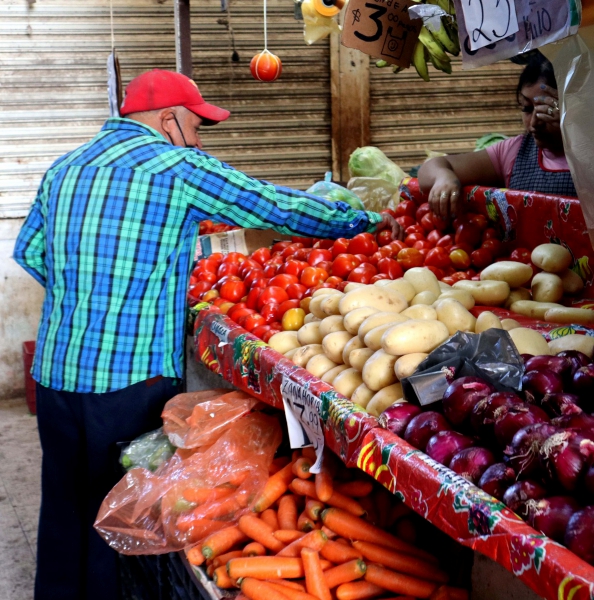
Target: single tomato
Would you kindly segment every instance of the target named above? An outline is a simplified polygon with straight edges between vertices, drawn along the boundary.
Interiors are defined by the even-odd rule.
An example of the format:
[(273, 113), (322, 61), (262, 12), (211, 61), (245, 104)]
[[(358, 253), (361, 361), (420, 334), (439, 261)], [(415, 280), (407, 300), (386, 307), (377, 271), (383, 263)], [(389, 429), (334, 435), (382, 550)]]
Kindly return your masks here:
[(471, 261), (470, 257), (468, 253), (462, 249), (459, 248), (452, 251), (449, 256), (451, 264), (458, 270), (465, 270), (470, 267)]
[(531, 264), (531, 251), (526, 248), (517, 248), (511, 252), (510, 257), (511, 260), (524, 263), (525, 264)]
[(273, 255), (281, 252), (292, 243), (288, 241), (279, 241), (281, 242), (277, 242), (272, 246), (271, 250), (271, 254)]
[(314, 243), (313, 248), (326, 249), (330, 249), (333, 247), (334, 241), (330, 239), (319, 239)]
[(244, 278), (247, 272), (253, 269), (257, 269), (261, 271), (263, 270), (262, 265), (253, 259), (248, 258), (242, 262), (241, 262), (238, 274), (241, 278)]
[(405, 243), (408, 247), (412, 247), (414, 243), (421, 240), (424, 241), (425, 237), (424, 233), (412, 233), (407, 235), (404, 241)]
[(448, 248), (454, 245), (454, 240), (452, 236), (448, 234), (446, 234), (439, 239), (436, 244), (437, 247), (443, 247)]
[(265, 318), (265, 323), (269, 325), (277, 320), (278, 303), (271, 302), (265, 305), (260, 309), (260, 314)]
[(490, 250), (493, 256), (497, 258), (503, 254), (503, 244), (499, 239), (491, 238), (484, 241), (481, 247)]
[(272, 261), (267, 261), (269, 262), (265, 265), (263, 273), (264, 277), (270, 278), (276, 275), (282, 266)]
[(364, 263), (352, 270), (348, 277), (348, 281), (353, 282), (368, 284), (371, 282), (372, 277), (377, 274), (377, 269), (372, 265), (368, 263)]
[(482, 240), (483, 242), (487, 240), (488, 239), (498, 239), (499, 235), (496, 229), (491, 227), (485, 229), (482, 233)]
[(397, 216), (396, 221), (402, 228), (406, 230), (409, 227), (416, 224), (414, 217), (406, 216), (401, 216), (403, 217), (398, 217)]
[(320, 268), (314, 267), (307, 267), (302, 273), (300, 278), (300, 282), (307, 287), (311, 287), (323, 282), (329, 277), (329, 273), (325, 270)]
[(438, 280), (442, 280), (444, 276), (444, 271), (440, 268), (434, 266), (426, 265), (424, 266), (429, 270), (434, 273)]
[(333, 245), (331, 250), (333, 259), (337, 258), (339, 255), (347, 253), (349, 244), (349, 240), (345, 238), (339, 238), (334, 241)]
[(423, 266), (424, 259), (422, 253), (418, 249), (412, 248), (405, 248), (400, 251), (397, 256), (397, 260), (398, 262), (404, 270), (407, 270), (414, 267), (419, 267)]
[(440, 231), (434, 229), (433, 231), (429, 232), (426, 239), (430, 243), (432, 247), (436, 247), (437, 243), (441, 237), (441, 232), (438, 232)]
[(294, 299), (301, 300), (304, 296), (307, 289), (306, 286), (300, 283), (293, 283), (288, 285), (285, 289), (290, 299)]
[(493, 263), (494, 258), (493, 255), (489, 249), (481, 247), (471, 253), (470, 257), (471, 259), (472, 265), (478, 269), (483, 269)]
[(330, 250), (322, 249), (313, 249), (310, 253), (307, 263), (311, 266), (317, 266), (319, 262), (328, 261), (332, 261), (332, 253)]
[(482, 214), (478, 213), (469, 213), (468, 216), (469, 221), (477, 226), (482, 233), (486, 229), (488, 225), (488, 221), (486, 216)]
[(311, 248), (316, 240), (314, 238), (310, 238), (298, 236), (292, 236), (290, 240), (294, 243), (301, 243), (304, 247), (305, 248)]
[(264, 265), (271, 257), (271, 252), (269, 248), (259, 248), (251, 254), (251, 259), (257, 262), (261, 265)]
[(238, 275), (240, 268), (240, 262), (224, 262), (217, 268), (217, 277), (219, 278), (223, 277), (227, 275)]
[(333, 276), (334, 275), (346, 279), (351, 271), (355, 268), (361, 264), (361, 261), (351, 254), (343, 254), (334, 259), (331, 270)]
[(415, 218), (417, 206), (412, 200), (401, 200), (394, 210), (396, 217), (400, 217), (407, 216), (411, 218)]
[(302, 308), (292, 308), (287, 310), (282, 317), (282, 324), (283, 330), (290, 331), (296, 331), (300, 329), (304, 324), (305, 312)]
[(253, 332), (258, 327), (266, 327), (266, 322), (265, 318), (261, 315), (257, 313), (253, 313), (242, 318), (242, 323), (239, 324), (249, 332)]
[[(271, 329), (269, 325), (264, 324), (254, 328), (251, 332), (253, 335), (261, 339), (263, 339), (264, 335), (268, 332), (272, 330)], [(264, 322), (265, 324), (265, 320), (264, 318)]]
[(389, 279), (397, 279), (403, 276), (404, 272), (399, 262), (391, 258), (383, 258), (378, 262), (377, 269), (378, 267), (379, 274), (383, 274), (387, 275)]
[(366, 256), (370, 256), (379, 249), (373, 234), (369, 233), (360, 233), (353, 237), (349, 242), (348, 251), (351, 254), (362, 254)]
[(299, 278), (295, 275), (290, 274), (286, 273), (281, 273), (283, 274), (278, 274), (269, 280), (269, 286), (277, 286), (282, 288), (286, 290), (287, 287), (292, 284), (299, 283)]
[(423, 228), (427, 233), (432, 231), (435, 230), (435, 226), (433, 220), (433, 212), (429, 212), (424, 215), (423, 216), (420, 222), (420, 223)]
[(262, 291), (262, 288), (252, 288), (247, 295), (247, 298), (245, 302), (247, 307), (253, 309), (257, 309), (257, 302), (260, 295)]
[(271, 286), (264, 288), (258, 299), (258, 309), (262, 309), (262, 307), (270, 303), (279, 304), (289, 299), (287, 292), (283, 288), (276, 286)]
[(434, 267), (442, 269), (450, 264), (450, 259), (448, 251), (442, 247), (435, 247), (429, 251), (425, 259), (424, 266), (429, 267)]
[(388, 245), (392, 240), (392, 234), (391, 230), (387, 229), (384, 229), (377, 234), (377, 243), (379, 247), (382, 247)]
[(424, 202), (426, 203), (423, 203), (416, 209), (415, 216), (416, 221), (420, 223), (423, 217), (427, 214), (431, 212), (431, 210), (430, 206), (428, 202)]
[(405, 233), (406, 235), (415, 234), (419, 234), (423, 235), (424, 238), (425, 234), (425, 230), (422, 227), (421, 225), (415, 223), (415, 224), (410, 226), (405, 229)]
[(469, 246), (473, 249), (479, 245), (481, 241), (481, 229), (475, 223), (467, 222), (468, 223), (463, 223), (456, 229), (455, 240), (455, 244), (458, 245), (465, 244)]
[(334, 287), (339, 285), (343, 282), (342, 278), (335, 275), (331, 275), (325, 282), (325, 284), (328, 284)]

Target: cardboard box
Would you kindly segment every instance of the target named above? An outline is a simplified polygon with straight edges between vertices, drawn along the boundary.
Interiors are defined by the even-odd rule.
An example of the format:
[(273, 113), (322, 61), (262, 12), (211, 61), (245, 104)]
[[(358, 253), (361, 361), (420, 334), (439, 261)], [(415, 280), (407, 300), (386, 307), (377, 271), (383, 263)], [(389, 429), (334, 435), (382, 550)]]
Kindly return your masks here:
[(277, 241), (290, 240), (291, 237), (272, 230), (242, 229), (238, 229), (227, 232), (198, 236), (195, 254), (195, 260), (206, 258), (217, 251), (225, 254), (232, 252), (239, 252), (247, 255), (262, 247), (269, 247)]

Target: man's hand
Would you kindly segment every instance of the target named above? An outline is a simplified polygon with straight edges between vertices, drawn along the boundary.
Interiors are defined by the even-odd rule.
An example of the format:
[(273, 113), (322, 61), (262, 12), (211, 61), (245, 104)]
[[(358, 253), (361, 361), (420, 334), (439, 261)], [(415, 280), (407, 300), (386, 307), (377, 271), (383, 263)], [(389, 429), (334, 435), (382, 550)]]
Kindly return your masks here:
[(396, 240), (404, 240), (404, 229), (398, 224), (393, 216), (388, 213), (381, 213), (382, 221), (377, 224), (377, 231), (380, 231), (384, 229), (390, 229), (392, 233), (392, 238)]
[(460, 207), (461, 189), (461, 184), (453, 172), (446, 177), (441, 177), (436, 180), (430, 192), (428, 201), (433, 212), (439, 217), (447, 221), (452, 217), (457, 215)]

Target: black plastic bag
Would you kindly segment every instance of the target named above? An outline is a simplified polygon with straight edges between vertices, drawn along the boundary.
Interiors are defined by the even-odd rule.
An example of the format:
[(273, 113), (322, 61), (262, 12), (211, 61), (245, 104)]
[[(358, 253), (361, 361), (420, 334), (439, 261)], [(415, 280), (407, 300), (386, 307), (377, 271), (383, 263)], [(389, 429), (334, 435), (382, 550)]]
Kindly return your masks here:
[(522, 376), (524, 372), (524, 363), (507, 331), (500, 329), (490, 329), (480, 334), (458, 332), (432, 352), (418, 367), (414, 374), (402, 380), (404, 396), (409, 402), (425, 406), (441, 400), (446, 389), (453, 380), (463, 376), (472, 376), (479, 377), (491, 383), (500, 391), (515, 391), (520, 389)]

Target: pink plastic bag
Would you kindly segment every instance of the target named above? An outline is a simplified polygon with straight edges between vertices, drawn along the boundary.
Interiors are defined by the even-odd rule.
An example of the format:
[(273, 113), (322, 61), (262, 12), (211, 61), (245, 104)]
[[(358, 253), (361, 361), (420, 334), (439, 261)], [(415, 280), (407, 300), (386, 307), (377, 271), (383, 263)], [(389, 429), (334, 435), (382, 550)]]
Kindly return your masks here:
[(210, 446), (203, 448), (184, 460), (177, 456), (162, 467), (157, 475), (145, 469), (132, 469), (112, 490), (103, 502), (95, 523), (96, 530), (112, 548), (123, 554), (159, 554), (179, 550), (195, 544), (211, 533), (235, 523), (244, 514), (251, 512), (253, 504), (269, 477), (269, 467), (282, 437), (281, 428), (276, 418), (259, 413), (252, 413), (238, 419)]
[(180, 394), (171, 399), (165, 406), (162, 414), (164, 429), (172, 444), (179, 448), (187, 449), (194, 448), (211, 444), (219, 437), (238, 419), (251, 411), (258, 401), (242, 391), (212, 390)]

